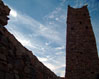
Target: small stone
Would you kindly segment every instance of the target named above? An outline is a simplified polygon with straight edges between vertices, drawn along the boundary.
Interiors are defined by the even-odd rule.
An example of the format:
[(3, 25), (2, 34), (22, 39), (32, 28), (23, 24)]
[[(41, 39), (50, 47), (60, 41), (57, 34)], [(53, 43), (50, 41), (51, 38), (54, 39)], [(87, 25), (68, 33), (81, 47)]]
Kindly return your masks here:
[(4, 79), (14, 79), (14, 74), (12, 73), (6, 73), (5, 77), (7, 77)]
[(16, 70), (13, 71), (15, 72), (13, 73), (18, 74), (18, 71)]
[(6, 55), (0, 53), (0, 59), (6, 61), (7, 59), (6, 60)]
[(30, 68), (26, 66), (24, 69), (25, 74), (26, 73), (30, 73)]
[(4, 79), (5, 75), (5, 73), (1, 71), (0, 72), (0, 79)]
[(15, 74), (15, 79), (19, 79), (19, 75), (17, 74)]

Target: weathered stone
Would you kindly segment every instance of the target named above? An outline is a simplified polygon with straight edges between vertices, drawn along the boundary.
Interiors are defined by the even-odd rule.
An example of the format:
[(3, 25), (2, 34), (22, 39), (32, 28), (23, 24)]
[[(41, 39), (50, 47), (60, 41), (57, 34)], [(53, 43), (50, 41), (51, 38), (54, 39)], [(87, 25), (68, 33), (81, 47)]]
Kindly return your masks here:
[(29, 67), (26, 66), (24, 69), (25, 74), (26, 73), (30, 73), (30, 71), (31, 71)]
[(7, 64), (3, 61), (0, 61), (0, 70), (7, 72), (8, 70)]
[(14, 66), (16, 58), (15, 57), (7, 56), (7, 61), (9, 64), (13, 64)]
[(15, 79), (20, 79), (18, 74), (15, 74)]
[(0, 71), (0, 79), (5, 79), (5, 73), (2, 71)]
[(13, 65), (12, 64), (8, 64), (8, 68), (9, 70), (13, 70)]
[(19, 59), (17, 59), (16, 58), (15, 63), (14, 65), (15, 69), (22, 71), (23, 71), (24, 65), (24, 64), (23, 60)]
[[(98, 58), (96, 46), (95, 39), (92, 29), (91, 25), (90, 20), (89, 14), (87, 9), (86, 6), (85, 6), (80, 9), (74, 9), (70, 7), (69, 7), (68, 11), (67, 30), (67, 39), (66, 62), (66, 77), (65, 79), (98, 79), (99, 77), (99, 60)], [(1, 27), (7, 24), (8, 17), (7, 19), (7, 17), (9, 14), (10, 9), (0, 0), (0, 38), (0, 79), (64, 79), (55, 75), (52, 71), (42, 64), (32, 52), (27, 49), (19, 42), (16, 39), (13, 35), (9, 33), (5, 27)]]
[[(10, 9), (8, 9), (8, 7), (4, 5), (2, 1), (0, 0), (0, 25), (1, 29), (0, 27), (0, 70), (1, 74), (0, 75), (0, 79), (58, 79), (60, 78), (58, 77), (50, 70), (39, 61), (36, 56), (34, 56), (32, 52), (25, 48), (21, 43), (17, 41), (15, 37), (11, 34), (9, 33), (5, 27), (1, 27), (2, 25), (3, 26), (7, 24), (7, 20), (8, 20), (7, 16), (9, 13)], [(5, 75), (5, 78), (4, 77)]]
[(87, 6), (82, 6), (84, 7), (75, 9), (69, 6), (68, 8), (67, 23), (67, 39), (66, 46), (67, 44), (66, 49), (66, 72), (65, 76), (66, 78), (64, 79), (95, 79), (96, 77), (96, 73), (99, 73), (99, 62), (97, 50), (96, 45), (95, 37), (91, 26), (92, 26), (90, 20), (89, 12), (88, 11)]
[(17, 74), (19, 73), (18, 70), (13, 70), (14, 73)]
[[(36, 56), (33, 55), (31, 51), (29, 51), (18, 42), (13, 35), (8, 32), (5, 28), (0, 28), (0, 32), (1, 30), (3, 34), (1, 34), (1, 39), (4, 39), (5, 41), (2, 40), (1, 42), (0, 40), (1, 44), (0, 42), (1, 46), (0, 51), (2, 51), (0, 54), (4, 54), (2, 55), (6, 56), (6, 60), (7, 62), (6, 66), (5, 66), (0, 63), (0, 68), (6, 72), (6, 73), (10, 72), (15, 74), (16, 74), (17, 79), (19, 78), (20, 79), (26, 79), (24, 78), (29, 79), (46, 79), (44, 78), (49, 79), (59, 79), (54, 73), (45, 66), (38, 60)], [(9, 74), (9, 78), (10, 76), (12, 74)], [(15, 69), (17, 72), (15, 73)], [(7, 54), (2, 53), (4, 52)], [(47, 75), (46, 76), (46, 77), (43, 76)], [(3, 59), (2, 56), (1, 58)], [(9, 46), (10, 44), (10, 48)]]
[(4, 4), (1, 0), (0, 1), (0, 27), (6, 25), (7, 25), (7, 20), (10, 18), (6, 17), (9, 15), (10, 9), (5, 5)]
[(7, 57), (6, 59), (6, 55), (0, 53), (0, 59), (6, 61)]
[(5, 52), (8, 52), (4, 50), (7, 50), (4, 46), (3, 47), (1, 43), (0, 45), (1, 45), (0, 49), (0, 53), (6, 55), (8, 54)]
[(12, 73), (6, 73), (5, 78), (6, 79), (14, 79), (14, 74)]

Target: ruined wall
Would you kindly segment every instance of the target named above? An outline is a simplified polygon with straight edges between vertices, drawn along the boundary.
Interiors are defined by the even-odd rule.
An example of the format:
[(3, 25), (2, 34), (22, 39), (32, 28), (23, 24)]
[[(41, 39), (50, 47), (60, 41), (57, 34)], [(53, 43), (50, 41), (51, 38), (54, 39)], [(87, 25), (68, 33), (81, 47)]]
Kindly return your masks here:
[(89, 13), (87, 7), (88, 6), (84, 6), (81, 8), (75, 9), (69, 6), (68, 7), (67, 24), (67, 34), (66, 55), (66, 79), (95, 79), (99, 78), (99, 62), (97, 50), (96, 45), (95, 37), (93, 32), (91, 23)]
[(31, 51), (28, 50), (19, 43), (13, 35), (9, 33), (5, 27), (2, 27), (7, 24), (7, 19), (8, 21), (7, 15), (9, 14), (10, 10), (7, 6), (5, 6), (1, 0), (0, 1), (0, 79), (61, 79), (55, 75), (52, 71), (45, 66), (38, 60), (36, 56), (33, 55)]
[(0, 26), (8, 25), (7, 24), (7, 20), (10, 18), (6, 17), (9, 15), (10, 9), (9, 10), (8, 6), (4, 5), (4, 3), (0, 0)]
[(28, 50), (24, 47), (16, 40), (14, 36), (9, 33), (3, 26), (1, 29), (0, 27), (0, 79), (61, 79), (58, 77), (50, 70), (39, 61), (36, 56), (33, 55), (31, 51)]

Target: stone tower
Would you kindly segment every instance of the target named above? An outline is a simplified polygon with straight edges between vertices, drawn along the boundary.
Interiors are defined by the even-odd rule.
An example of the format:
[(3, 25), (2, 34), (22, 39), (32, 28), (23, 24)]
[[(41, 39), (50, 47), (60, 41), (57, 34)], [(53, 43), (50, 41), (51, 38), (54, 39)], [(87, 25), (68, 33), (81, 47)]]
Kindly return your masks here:
[(87, 7), (88, 6), (84, 6), (81, 8), (75, 9), (69, 6), (68, 7), (67, 28), (67, 34), (66, 51), (66, 76), (65, 74), (66, 79), (98, 79), (99, 77), (99, 62), (97, 50), (96, 45), (95, 37), (93, 32), (91, 23), (89, 13)]

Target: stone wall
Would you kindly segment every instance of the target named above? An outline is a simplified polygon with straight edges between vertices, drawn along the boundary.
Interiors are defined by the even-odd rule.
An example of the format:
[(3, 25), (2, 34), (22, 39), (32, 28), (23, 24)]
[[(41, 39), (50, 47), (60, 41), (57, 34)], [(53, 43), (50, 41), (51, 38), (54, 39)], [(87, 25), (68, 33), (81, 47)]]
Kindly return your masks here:
[(9, 10), (8, 6), (4, 5), (4, 3), (0, 0), (0, 26), (8, 25), (7, 24), (7, 20), (10, 18), (6, 17), (9, 15), (10, 9)]
[[(87, 6), (77, 9), (71, 8), (69, 5), (68, 9), (67, 26), (67, 34), (66, 58), (66, 72), (65, 79), (99, 79), (99, 62), (97, 50), (96, 45), (95, 37), (93, 32), (92, 27), (90, 20), (89, 12), (88, 11)], [(64, 79), (64, 78), (56, 76), (52, 71), (42, 64), (32, 52), (27, 49), (19, 42), (16, 39), (11, 33), (9, 33), (5, 27), (2, 26), (7, 25), (7, 22), (9, 18), (7, 16), (9, 15), (10, 9), (0, 0), (0, 79)]]
[(7, 20), (8, 20), (7, 16), (9, 15), (10, 10), (7, 6), (3, 5), (5, 4), (0, 0), (0, 79), (61, 79), (58, 77), (49, 69), (40, 62), (35, 55), (32, 55), (34, 54), (23, 46), (22, 45), (20, 42), (18, 42), (14, 36), (8, 32), (6, 28), (4, 27), (3, 26), (7, 24)]
[(19, 43), (12, 34), (11, 34), (3, 27), (1, 27), (0, 30), (0, 79), (61, 79), (58, 77), (50, 70), (39, 61), (36, 56), (33, 55), (31, 51), (28, 50)]
[(67, 24), (67, 32), (66, 53), (66, 79), (96, 79), (98, 77), (99, 79), (99, 62), (97, 50), (96, 45), (95, 37), (93, 32), (91, 23), (89, 13), (87, 7), (88, 6), (82, 6), (84, 7), (75, 9), (69, 6), (68, 7)]

